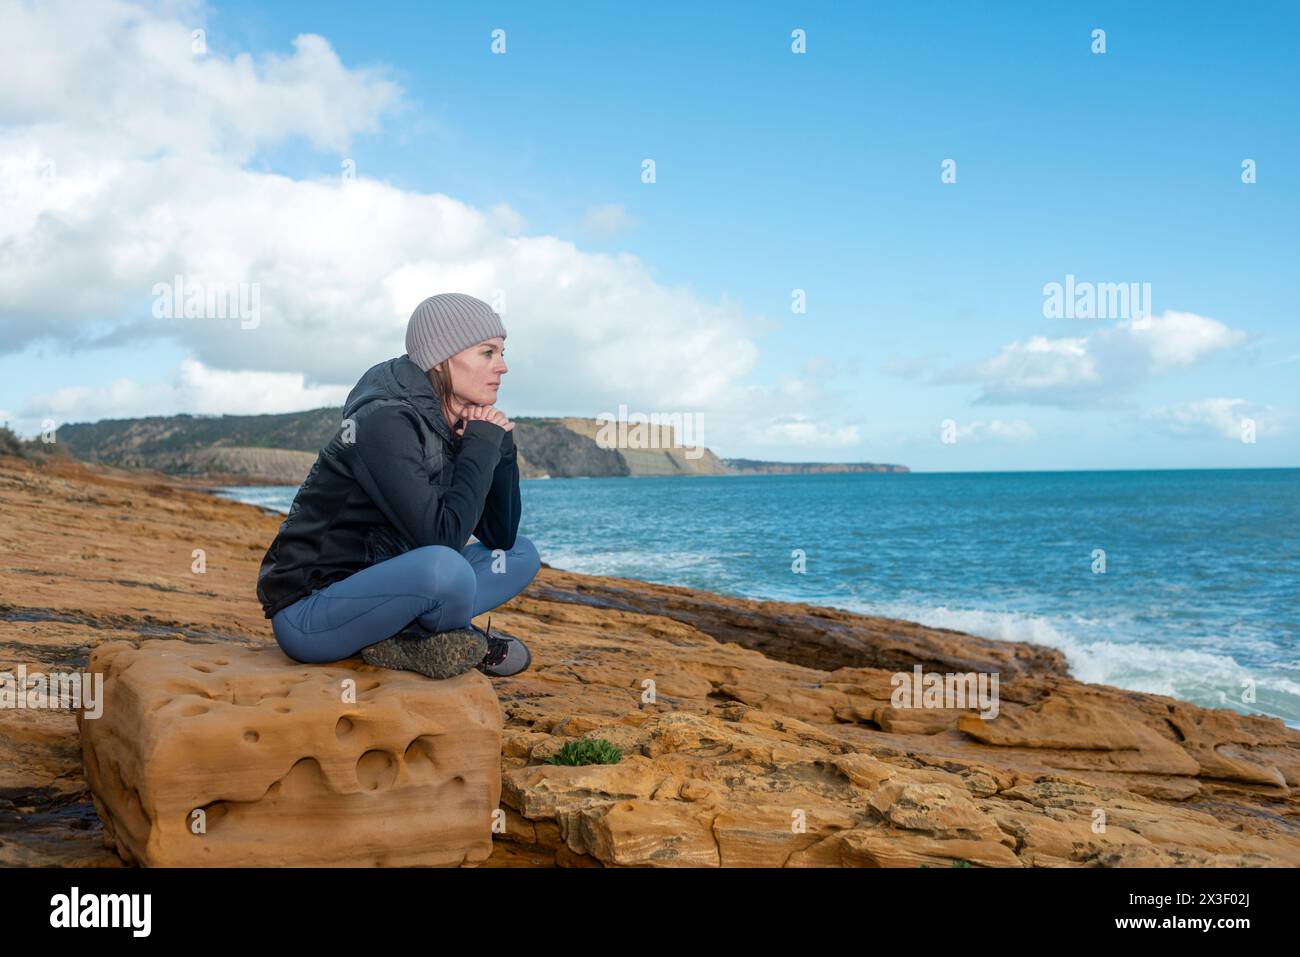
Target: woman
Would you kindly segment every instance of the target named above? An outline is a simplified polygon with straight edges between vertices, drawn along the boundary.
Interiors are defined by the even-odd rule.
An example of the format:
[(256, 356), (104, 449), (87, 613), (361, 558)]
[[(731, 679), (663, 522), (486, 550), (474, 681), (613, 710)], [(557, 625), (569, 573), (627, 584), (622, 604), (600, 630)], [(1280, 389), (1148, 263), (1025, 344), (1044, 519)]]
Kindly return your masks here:
[(430, 296), (415, 309), (406, 328), (406, 355), (376, 364), (363, 375), (346, 400), (340, 429), (322, 449), (262, 562), (256, 591), (282, 650), (300, 663), (336, 661), (360, 653), (365, 662), (445, 678), (476, 668), (491, 677), (515, 674), (528, 667), (532, 655), (518, 638), (473, 627), (471, 619), (516, 596), (535, 576), (541, 563), (533, 543), (518, 534), (520, 499), (513, 423), (493, 405), (506, 367), (503, 357), (506, 332), (499, 316), (482, 300), (455, 293)]

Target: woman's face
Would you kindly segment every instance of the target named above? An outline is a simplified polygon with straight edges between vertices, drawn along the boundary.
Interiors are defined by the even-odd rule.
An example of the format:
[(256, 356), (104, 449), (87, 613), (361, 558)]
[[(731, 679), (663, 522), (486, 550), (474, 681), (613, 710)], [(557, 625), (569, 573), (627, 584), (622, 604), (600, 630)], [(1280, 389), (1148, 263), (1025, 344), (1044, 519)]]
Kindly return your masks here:
[(504, 358), (504, 337), (494, 337), (455, 354), (447, 360), (455, 393), (467, 404), (480, 405), (495, 405), (502, 377), (508, 371)]

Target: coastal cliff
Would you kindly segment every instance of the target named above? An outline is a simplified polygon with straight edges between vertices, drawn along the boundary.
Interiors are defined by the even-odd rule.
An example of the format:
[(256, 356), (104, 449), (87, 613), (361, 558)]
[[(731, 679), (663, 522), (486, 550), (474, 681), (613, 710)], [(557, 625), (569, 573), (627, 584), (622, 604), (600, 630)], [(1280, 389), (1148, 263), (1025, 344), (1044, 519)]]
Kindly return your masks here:
[[(493, 626), (525, 638), (534, 652), (532, 669), (492, 683), (501, 711), (500, 798), (506, 825), (479, 866), (999, 866), (1300, 866), (1300, 734), (1277, 721), (1073, 680), (1059, 651), (804, 604), (747, 600), (690, 589), (569, 573), (545, 565), (526, 591), (492, 613)], [(51, 457), (36, 461), (0, 455), (0, 670), (79, 670), (108, 642), (163, 641), (218, 657), (280, 655), (254, 594), (258, 564), (282, 517), (186, 488), (167, 476)], [(0, 710), (0, 865), (119, 865), (89, 792), (75, 715), (65, 709)], [(965, 708), (900, 709), (891, 705), (891, 676), (920, 666), (927, 672), (999, 672), (1000, 707), (992, 719)], [(617, 764), (547, 764), (567, 743), (599, 738), (623, 750)]]
[[(268, 415), (166, 416), (67, 424), (57, 430), (55, 443), (78, 459), (129, 468), (150, 468), (200, 484), (301, 484), (321, 448), (337, 430), (342, 408), (325, 408), (301, 412)], [(625, 425), (621, 442), (606, 420), (577, 417), (520, 417), (513, 419), (521, 478), (672, 476), (838, 472), (907, 472), (906, 466), (868, 463), (793, 463), (719, 459), (712, 451), (696, 444), (688, 433), (679, 437), (671, 425)]]

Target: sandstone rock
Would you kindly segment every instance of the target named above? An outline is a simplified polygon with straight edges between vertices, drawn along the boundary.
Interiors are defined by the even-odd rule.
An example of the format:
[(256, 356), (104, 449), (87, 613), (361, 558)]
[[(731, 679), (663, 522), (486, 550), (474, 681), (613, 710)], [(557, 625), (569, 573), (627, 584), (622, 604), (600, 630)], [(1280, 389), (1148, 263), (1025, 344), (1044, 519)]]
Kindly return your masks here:
[(180, 641), (148, 640), (103, 644), (90, 656), (89, 671), (104, 673), (104, 712), (98, 719), (78, 713), (86, 777), (107, 838), (126, 861), (152, 866), (456, 865), (481, 862), (492, 853), (492, 817), (500, 795), (500, 710), (489, 680), (475, 671), (440, 682), (410, 672), (371, 668), (354, 659), (328, 665), (299, 665), (274, 646), (256, 650), (205, 647)]
[(921, 834), (897, 835), (879, 828), (862, 828), (849, 831), (832, 839), (840, 854), (838, 863), (842, 866), (899, 867), (948, 867), (961, 860), (979, 866), (1017, 867), (1025, 865), (1011, 850), (997, 842), (960, 839), (940, 840)]
[(1003, 841), (1014, 846), (1014, 841), (1006, 838), (994, 819), (982, 812), (961, 790), (949, 786), (916, 782), (892, 781), (872, 791), (869, 801), (871, 807), (895, 827), (925, 832), (942, 839), (966, 839)]

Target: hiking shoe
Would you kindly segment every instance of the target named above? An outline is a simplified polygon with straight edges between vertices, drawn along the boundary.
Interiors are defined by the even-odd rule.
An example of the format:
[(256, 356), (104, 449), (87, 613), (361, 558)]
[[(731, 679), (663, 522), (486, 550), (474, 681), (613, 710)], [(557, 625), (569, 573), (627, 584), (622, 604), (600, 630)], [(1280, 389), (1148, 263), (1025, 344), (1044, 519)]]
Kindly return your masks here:
[(491, 630), (491, 620), (489, 616), (487, 629), (475, 629), (487, 642), (487, 652), (476, 666), (477, 670), (490, 677), (502, 677), (517, 674), (527, 669), (531, 662), (531, 653), (525, 644), (517, 638), (508, 634)]
[(485, 637), (479, 630), (469, 627), (440, 632), (431, 632), (415, 620), (398, 634), (364, 648), (361, 653), (362, 660), (371, 666), (414, 671), (436, 679), (445, 679), (457, 676), (475, 667), (490, 650)]

